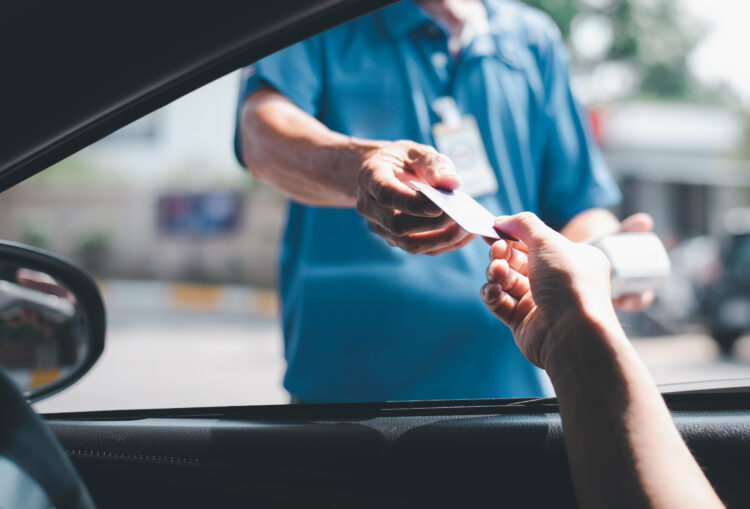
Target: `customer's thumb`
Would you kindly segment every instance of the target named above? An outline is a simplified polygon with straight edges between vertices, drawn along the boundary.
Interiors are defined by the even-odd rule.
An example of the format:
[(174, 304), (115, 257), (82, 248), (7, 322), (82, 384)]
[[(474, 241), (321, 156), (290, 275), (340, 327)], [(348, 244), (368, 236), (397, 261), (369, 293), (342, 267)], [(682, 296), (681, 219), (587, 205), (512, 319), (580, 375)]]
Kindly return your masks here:
[(560, 235), (545, 224), (534, 214), (530, 212), (523, 212), (512, 216), (502, 216), (495, 219), (494, 228), (500, 232), (516, 237), (525, 243), (529, 248), (533, 248), (541, 242), (554, 239)]

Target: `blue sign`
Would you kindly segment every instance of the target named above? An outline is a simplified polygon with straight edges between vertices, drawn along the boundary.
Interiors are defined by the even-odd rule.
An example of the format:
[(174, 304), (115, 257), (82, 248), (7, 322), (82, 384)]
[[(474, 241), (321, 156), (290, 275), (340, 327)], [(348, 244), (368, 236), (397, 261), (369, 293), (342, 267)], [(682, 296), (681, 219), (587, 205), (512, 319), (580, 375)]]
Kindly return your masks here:
[(197, 236), (208, 236), (233, 232), (237, 229), (240, 223), (243, 201), (243, 193), (227, 191), (217, 191), (213, 192), (175, 192), (161, 195), (158, 201), (158, 223), (159, 231), (169, 234), (175, 234)]

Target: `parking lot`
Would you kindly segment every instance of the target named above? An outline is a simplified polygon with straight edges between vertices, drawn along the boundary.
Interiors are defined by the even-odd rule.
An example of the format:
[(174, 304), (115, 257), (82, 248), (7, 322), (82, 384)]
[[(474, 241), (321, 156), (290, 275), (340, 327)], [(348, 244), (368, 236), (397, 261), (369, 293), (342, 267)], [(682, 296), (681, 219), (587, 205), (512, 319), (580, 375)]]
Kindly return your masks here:
[[(284, 368), (281, 333), (275, 317), (192, 311), (156, 311), (129, 316), (132, 311), (115, 309), (110, 311), (110, 323), (105, 352), (89, 374), (71, 388), (36, 405), (37, 410), (44, 412), (115, 409), (240, 405), (281, 404), (288, 402), (288, 396), (282, 385)], [(634, 345), (649, 367), (657, 383), (666, 384), (704, 380), (733, 379), (750, 376), (750, 337), (743, 338), (736, 345), (734, 358), (721, 358), (714, 342), (702, 333), (633, 339)]]

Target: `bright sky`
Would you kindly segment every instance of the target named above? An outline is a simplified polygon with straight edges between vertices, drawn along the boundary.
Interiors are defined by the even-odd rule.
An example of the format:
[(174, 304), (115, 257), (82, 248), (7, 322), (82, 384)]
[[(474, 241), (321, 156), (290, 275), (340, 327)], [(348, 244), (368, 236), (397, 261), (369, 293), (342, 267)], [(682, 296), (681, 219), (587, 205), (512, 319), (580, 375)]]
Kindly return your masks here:
[(700, 22), (707, 25), (708, 33), (691, 57), (690, 65), (692, 70), (699, 79), (711, 83), (724, 81), (737, 91), (750, 107), (750, 60), (747, 55), (750, 44), (750, 28), (747, 23), (750, 18), (750, 2), (743, 0), (682, 0), (688, 12)]

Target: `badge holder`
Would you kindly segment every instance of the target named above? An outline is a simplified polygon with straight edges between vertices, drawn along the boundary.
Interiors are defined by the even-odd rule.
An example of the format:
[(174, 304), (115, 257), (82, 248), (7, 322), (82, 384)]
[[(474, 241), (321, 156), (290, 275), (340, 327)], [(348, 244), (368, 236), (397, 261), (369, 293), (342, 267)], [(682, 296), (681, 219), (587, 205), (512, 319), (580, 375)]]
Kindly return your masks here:
[(498, 189), (498, 180), (488, 161), (485, 148), (474, 115), (461, 115), (455, 101), (452, 97), (442, 97), (435, 100), (432, 104), (432, 108), (442, 121), (432, 126), (432, 134), (437, 150), (450, 158), (454, 163), (462, 183), (461, 190), (474, 197), (497, 193)]

